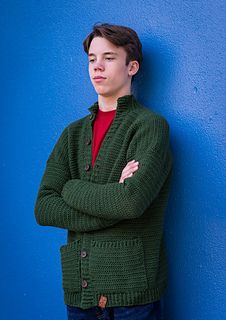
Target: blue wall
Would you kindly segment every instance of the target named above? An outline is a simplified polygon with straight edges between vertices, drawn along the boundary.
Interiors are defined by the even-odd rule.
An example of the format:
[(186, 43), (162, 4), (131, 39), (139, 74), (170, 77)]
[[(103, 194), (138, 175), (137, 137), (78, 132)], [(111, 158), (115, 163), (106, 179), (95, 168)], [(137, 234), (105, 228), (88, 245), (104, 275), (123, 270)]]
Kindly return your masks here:
[(65, 126), (69, 123), (87, 114), (87, 108), (97, 99), (88, 78), (87, 59), (82, 48), (82, 41), (95, 22), (107, 22), (132, 26), (138, 33), (144, 46), (144, 64), (136, 82), (135, 90), (138, 100), (168, 118), (171, 128), (171, 140), (174, 157), (174, 177), (165, 228), (169, 260), (169, 286), (164, 300), (165, 320), (223, 320), (226, 312), (225, 266), (226, 252), (225, 182), (226, 178), (225, 121), (225, 79), (223, 75), (225, 68), (225, 20), (226, 8), (223, 0), (209, 1), (146, 1), (138, 0), (105, 2), (101, 1), (54, 1), (46, 0), (2, 1), (0, 5), (1, 22), (0, 79), (1, 114), (0, 123), (2, 152), (0, 160), (1, 168), (1, 227), (0, 318), (4, 320), (49, 319), (61, 320), (66, 319), (61, 282), (59, 248), (66, 240), (66, 231), (36, 225), (33, 210), (38, 188), (48, 154)]

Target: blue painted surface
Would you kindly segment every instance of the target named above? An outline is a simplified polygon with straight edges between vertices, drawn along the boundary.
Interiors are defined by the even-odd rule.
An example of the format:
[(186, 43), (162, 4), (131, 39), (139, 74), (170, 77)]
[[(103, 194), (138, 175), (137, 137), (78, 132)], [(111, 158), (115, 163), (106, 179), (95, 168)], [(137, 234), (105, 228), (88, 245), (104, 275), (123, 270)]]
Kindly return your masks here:
[(135, 91), (139, 100), (167, 118), (171, 127), (171, 141), (174, 157), (174, 176), (165, 226), (169, 260), (169, 285), (164, 301), (165, 320), (224, 320), (226, 311), (225, 262), (226, 258), (225, 175), (226, 170), (225, 105), (225, 6), (224, 1), (146, 1), (136, 0), (105, 3), (101, 1), (41, 1), (1, 1), (0, 8), (1, 21), (0, 80), (1, 114), (0, 123), (2, 152), (0, 160), (2, 181), (1, 186), (1, 261), (0, 283), (1, 319), (25, 319), (61, 320), (66, 319), (61, 282), (59, 246), (67, 240), (65, 230), (37, 226), (34, 218), (33, 209), (37, 191), (47, 157), (61, 131), (69, 123), (87, 114), (87, 108), (97, 99), (88, 78), (87, 59), (82, 48), (82, 42), (95, 22), (107, 22), (131, 26), (138, 32), (144, 47), (144, 64), (136, 82)]

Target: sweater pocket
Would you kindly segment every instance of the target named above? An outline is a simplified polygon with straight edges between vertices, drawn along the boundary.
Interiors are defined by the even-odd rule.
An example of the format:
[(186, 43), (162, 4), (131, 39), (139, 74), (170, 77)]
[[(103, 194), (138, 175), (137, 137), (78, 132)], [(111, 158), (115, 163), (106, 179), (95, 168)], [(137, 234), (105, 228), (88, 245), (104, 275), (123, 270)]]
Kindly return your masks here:
[(80, 266), (79, 251), (80, 253), (79, 246), (80, 246), (79, 241), (75, 241), (65, 245), (61, 246), (60, 250), (61, 254), (62, 277), (63, 283), (63, 288), (67, 290), (74, 291), (79, 291), (80, 289)]
[(95, 287), (97, 291), (106, 293), (109, 292), (126, 292), (135, 290), (138, 291), (144, 290), (148, 288), (144, 260), (144, 252), (141, 239), (137, 238), (136, 239), (109, 241), (91, 241), (90, 270)]

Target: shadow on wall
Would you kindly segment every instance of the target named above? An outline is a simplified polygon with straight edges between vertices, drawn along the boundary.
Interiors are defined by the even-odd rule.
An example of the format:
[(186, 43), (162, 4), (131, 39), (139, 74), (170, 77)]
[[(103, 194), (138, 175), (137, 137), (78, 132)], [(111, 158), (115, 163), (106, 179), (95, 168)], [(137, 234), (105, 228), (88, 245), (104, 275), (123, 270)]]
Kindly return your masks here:
[[(175, 166), (180, 165), (181, 158), (177, 160), (177, 145), (183, 144), (183, 142), (177, 140), (177, 134), (172, 134), (174, 131), (171, 125), (170, 116), (172, 113), (171, 106), (172, 108), (172, 96), (171, 89), (175, 80), (174, 72), (175, 64), (175, 54), (172, 47), (166, 44), (162, 39), (151, 38), (149, 39), (142, 40), (143, 46), (143, 62), (140, 70), (133, 84), (133, 91), (138, 100), (139, 101), (150, 109), (166, 117), (170, 125), (171, 140), (173, 157), (174, 161), (173, 167), (172, 188), (170, 196), (171, 198), (178, 188), (183, 191), (182, 181), (178, 172), (175, 168)], [(166, 309), (168, 310), (163, 310), (164, 319), (168, 319), (169, 307), (167, 304)], [(175, 258), (168, 252), (169, 260), (170, 269), (171, 267), (171, 261)], [(168, 289), (168, 292), (174, 291), (175, 288), (170, 285)], [(165, 309), (164, 304), (164, 299), (162, 299), (162, 308)], [(166, 214), (170, 216), (170, 209)], [(169, 272), (170, 278), (172, 276)], [(174, 122), (173, 118), (171, 122)], [(171, 278), (169, 282), (171, 283)]]
[(161, 40), (156, 38), (152, 39), (151, 38), (142, 40), (143, 46), (143, 61), (140, 70), (135, 79), (133, 86), (133, 92), (140, 102), (157, 112), (164, 114), (164, 110), (167, 115), (169, 109), (170, 103), (169, 98), (170, 90), (172, 86), (174, 70), (175, 53), (173, 52), (173, 48), (168, 45)]
[[(144, 48), (144, 58), (143, 63), (134, 83), (134, 94), (141, 103), (166, 117), (170, 125), (172, 151), (173, 155), (173, 169), (172, 186), (165, 221), (165, 231), (169, 269), (169, 285), (164, 300), (164, 318), (168, 320), (184, 319), (184, 307), (188, 302), (191, 307), (186, 310), (186, 319), (197, 319), (197, 315), (208, 316), (203, 308), (206, 303), (206, 297), (208, 296), (213, 306), (218, 304), (219, 295), (214, 296), (213, 292), (223, 290), (223, 283), (221, 277), (217, 278), (215, 274), (225, 274), (222, 269), (224, 256), (222, 243), (225, 238), (225, 233), (218, 220), (222, 220), (223, 214), (219, 209), (225, 201), (221, 192), (216, 192), (222, 184), (222, 166), (224, 162), (222, 151), (224, 142), (217, 140), (217, 136), (223, 136), (223, 129), (214, 120), (209, 118), (207, 112), (199, 113), (198, 111), (188, 115), (184, 109), (179, 113), (175, 97), (179, 94), (172, 91), (175, 86), (177, 67), (176, 61), (177, 55), (173, 48), (160, 40), (146, 38), (143, 42)], [(186, 103), (193, 102), (191, 97), (185, 95)], [(201, 107), (200, 100), (196, 100), (196, 108)], [(213, 133), (217, 129), (218, 134)], [(214, 279), (214, 286), (211, 280)]]
[[(220, 148), (212, 136), (208, 135), (208, 131), (204, 131), (201, 119), (190, 119), (175, 119), (174, 123), (180, 120), (180, 124), (172, 128), (172, 147), (174, 158), (174, 168), (172, 180), (172, 186), (168, 208), (166, 213), (165, 230), (169, 268), (169, 285), (164, 299), (165, 319), (170, 320), (179, 319), (183, 319), (184, 315), (184, 311), (183, 307), (189, 302), (190, 307), (186, 310), (186, 315), (187, 319), (198, 319), (197, 315), (205, 317), (206, 312), (204, 308), (206, 301), (206, 296), (208, 296), (213, 306), (218, 304), (217, 300), (219, 297), (215, 293), (221, 290), (223, 291), (224, 282), (221, 277), (216, 277), (217, 274), (224, 274), (223, 267), (225, 263), (222, 243), (225, 238), (225, 227), (218, 224), (218, 220), (222, 220), (224, 212), (218, 210), (224, 201), (222, 193), (216, 191), (222, 183), (220, 180), (223, 161), (223, 156), (220, 152)], [(215, 279), (213, 284), (211, 279)]]

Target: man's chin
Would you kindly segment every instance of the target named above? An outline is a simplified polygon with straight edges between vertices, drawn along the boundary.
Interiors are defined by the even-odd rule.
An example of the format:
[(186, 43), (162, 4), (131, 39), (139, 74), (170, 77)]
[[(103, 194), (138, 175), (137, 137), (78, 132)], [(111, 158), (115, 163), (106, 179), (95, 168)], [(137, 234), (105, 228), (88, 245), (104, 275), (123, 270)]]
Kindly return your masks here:
[(112, 95), (112, 93), (108, 91), (100, 90), (95, 90), (96, 92), (99, 96), (108, 97)]

